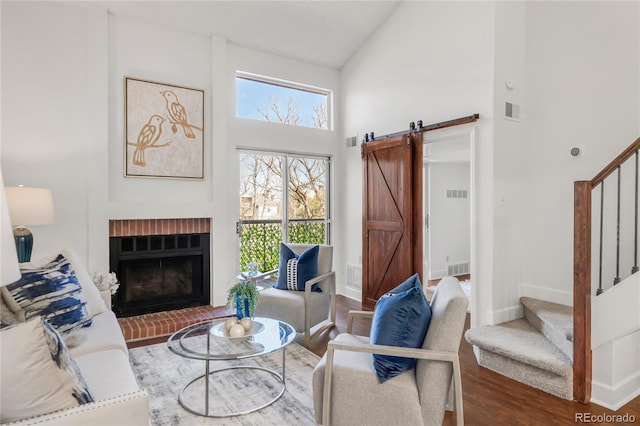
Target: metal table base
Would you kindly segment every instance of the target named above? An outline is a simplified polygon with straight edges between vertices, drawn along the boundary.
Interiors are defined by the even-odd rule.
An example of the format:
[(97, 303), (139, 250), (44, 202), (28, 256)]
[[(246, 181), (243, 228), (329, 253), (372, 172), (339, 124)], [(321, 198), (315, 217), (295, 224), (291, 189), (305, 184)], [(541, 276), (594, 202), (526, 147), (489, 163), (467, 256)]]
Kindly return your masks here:
[[(285, 357), (286, 347), (282, 347), (282, 374), (270, 369), (262, 367), (249, 365), (228, 367), (212, 371), (210, 371), (210, 360), (206, 360), (206, 370), (205, 374), (198, 376), (183, 387), (178, 396), (178, 402), (185, 410), (195, 415), (213, 418), (224, 418), (248, 414), (259, 410), (271, 405), (283, 395), (286, 389), (285, 374)], [(230, 370), (239, 370), (242, 369), (248, 369), (265, 371), (275, 377), (282, 385), (282, 387), (278, 394), (271, 400), (259, 406), (247, 410), (236, 412), (222, 414), (211, 413), (209, 407), (210, 383), (210, 376), (217, 373)], [(205, 382), (205, 408), (204, 412), (191, 408), (183, 398), (183, 394), (189, 387), (204, 378)]]

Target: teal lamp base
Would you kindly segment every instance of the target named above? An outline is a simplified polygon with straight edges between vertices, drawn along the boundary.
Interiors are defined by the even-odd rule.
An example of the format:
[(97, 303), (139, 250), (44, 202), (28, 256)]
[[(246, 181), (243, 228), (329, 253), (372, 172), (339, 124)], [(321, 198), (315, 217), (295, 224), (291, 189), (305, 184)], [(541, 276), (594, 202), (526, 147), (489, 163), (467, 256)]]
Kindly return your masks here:
[(33, 235), (25, 226), (19, 226), (14, 229), (13, 233), (18, 257), (18, 261), (21, 263), (30, 261), (32, 251), (33, 243)]

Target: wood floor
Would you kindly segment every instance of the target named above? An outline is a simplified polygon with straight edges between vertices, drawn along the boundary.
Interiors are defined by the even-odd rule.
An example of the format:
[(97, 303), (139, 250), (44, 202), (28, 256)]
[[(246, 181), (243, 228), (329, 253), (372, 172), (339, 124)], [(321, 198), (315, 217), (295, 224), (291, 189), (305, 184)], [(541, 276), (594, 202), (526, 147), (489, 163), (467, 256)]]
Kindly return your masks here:
[[(635, 416), (635, 424), (640, 425), (640, 397), (636, 398), (616, 412), (591, 404), (586, 405), (564, 400), (535, 389), (478, 366), (471, 347), (463, 338), (460, 347), (460, 356), (462, 379), (465, 425), (507, 425), (511, 426), (520, 425), (527, 426), (576, 425), (576, 414), (587, 413), (593, 416), (604, 414), (627, 414)], [(337, 296), (337, 326), (312, 343), (311, 350), (320, 356), (325, 352), (328, 341), (346, 330), (346, 317), (349, 309), (360, 310), (360, 303), (342, 296)], [(354, 322), (353, 332), (357, 334), (368, 335), (370, 324), (364, 321)], [(444, 425), (455, 425), (455, 416), (451, 413), (447, 413)], [(606, 425), (620, 424), (620, 422), (597, 422)], [(465, 329), (470, 326), (468, 317)]]
[[(460, 347), (460, 356), (463, 392), (465, 425), (510, 426), (529, 426), (572, 425), (589, 422), (580, 422), (579, 418), (591, 417), (591, 423), (602, 425), (618, 425), (622, 423), (614, 418), (594, 421), (595, 416), (620, 415), (635, 416), (635, 422), (629, 423), (640, 425), (640, 397), (636, 398), (615, 412), (593, 404), (582, 404), (564, 400), (522, 384), (477, 365), (471, 346), (463, 338)], [(328, 341), (346, 330), (347, 314), (350, 309), (361, 310), (360, 303), (343, 296), (337, 296), (337, 325), (312, 342), (310, 350), (321, 356), (326, 350)], [(365, 321), (354, 322), (354, 334), (368, 335), (370, 325)], [(166, 337), (131, 344), (130, 347), (166, 341)], [(443, 425), (455, 425), (455, 416), (448, 412)], [(469, 328), (469, 317), (465, 327)]]

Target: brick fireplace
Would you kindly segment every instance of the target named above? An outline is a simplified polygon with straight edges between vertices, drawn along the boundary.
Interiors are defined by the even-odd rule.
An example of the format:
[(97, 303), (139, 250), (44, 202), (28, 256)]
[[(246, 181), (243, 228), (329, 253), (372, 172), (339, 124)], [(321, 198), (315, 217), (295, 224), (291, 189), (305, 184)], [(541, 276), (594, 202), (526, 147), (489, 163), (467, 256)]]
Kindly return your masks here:
[(205, 305), (210, 304), (210, 218), (198, 218), (194, 219), (157, 219), (109, 220), (110, 254), (110, 269), (116, 272), (121, 284), (114, 300), (113, 310), (119, 317), (123, 317)]

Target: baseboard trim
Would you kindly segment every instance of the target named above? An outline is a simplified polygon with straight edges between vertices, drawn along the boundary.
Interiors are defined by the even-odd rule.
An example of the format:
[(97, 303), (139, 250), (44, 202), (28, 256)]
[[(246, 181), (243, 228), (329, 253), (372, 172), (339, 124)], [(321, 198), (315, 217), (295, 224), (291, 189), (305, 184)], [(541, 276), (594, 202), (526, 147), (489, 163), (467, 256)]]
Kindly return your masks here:
[(344, 296), (357, 301), (362, 302), (362, 295), (361, 291), (357, 290), (344, 286), (341, 287), (341, 288), (337, 290), (338, 294), (344, 295)]
[(491, 325), (494, 325), (513, 320), (518, 319), (523, 317), (523, 308), (521, 304), (513, 306), (493, 311), (494, 310), (488, 310)]
[(591, 402), (611, 410), (616, 411), (632, 400), (640, 395), (640, 372), (637, 372), (620, 383), (614, 386), (605, 384), (597, 381), (592, 381), (592, 393)]
[(520, 297), (529, 297), (569, 306), (573, 306), (573, 292), (562, 291), (546, 287), (543, 287), (526, 284), (519, 284), (519, 293)]

